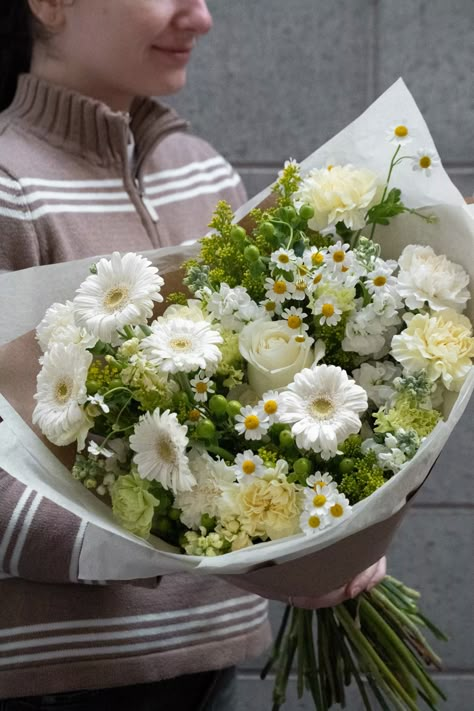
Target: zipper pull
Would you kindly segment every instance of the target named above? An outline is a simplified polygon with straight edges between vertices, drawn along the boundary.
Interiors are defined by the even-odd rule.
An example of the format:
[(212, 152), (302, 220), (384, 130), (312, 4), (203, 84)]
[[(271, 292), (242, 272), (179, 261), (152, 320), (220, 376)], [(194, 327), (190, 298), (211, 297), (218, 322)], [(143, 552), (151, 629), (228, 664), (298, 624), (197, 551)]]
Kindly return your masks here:
[(147, 195), (142, 194), (141, 197), (142, 202), (150, 216), (153, 222), (155, 223), (159, 222), (159, 216), (152, 203), (146, 196)]

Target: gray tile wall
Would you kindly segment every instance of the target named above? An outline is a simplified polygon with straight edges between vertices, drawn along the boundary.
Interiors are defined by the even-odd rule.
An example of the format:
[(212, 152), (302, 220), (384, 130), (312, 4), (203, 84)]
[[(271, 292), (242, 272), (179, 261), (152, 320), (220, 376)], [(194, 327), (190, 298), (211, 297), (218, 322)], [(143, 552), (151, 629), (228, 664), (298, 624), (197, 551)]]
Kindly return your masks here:
[[(354, 119), (399, 76), (403, 77), (427, 120), (442, 160), (453, 181), (465, 196), (474, 195), (474, 99), (472, 49), (474, 6), (471, 0), (292, 0), (209, 0), (215, 21), (214, 30), (198, 46), (185, 92), (171, 101), (192, 122), (195, 132), (208, 139), (240, 170), (250, 196), (272, 181), (282, 162), (291, 155), (299, 160)], [(450, 642), (437, 645), (445, 660), (445, 669), (438, 679), (450, 697), (444, 711), (468, 711), (474, 707), (473, 602), (472, 531), (474, 455), (473, 436), (474, 405), (472, 401), (393, 543), (389, 557), (389, 571), (423, 592), (423, 606), (449, 634)], [(239, 711), (271, 709), (271, 683), (257, 679), (262, 660), (253, 660), (239, 670)], [(293, 684), (287, 710), (311, 710), (309, 699), (297, 700)], [(274, 603), (271, 616), (276, 623), (282, 607)], [(355, 696), (346, 707), (351, 711), (361, 709)]]

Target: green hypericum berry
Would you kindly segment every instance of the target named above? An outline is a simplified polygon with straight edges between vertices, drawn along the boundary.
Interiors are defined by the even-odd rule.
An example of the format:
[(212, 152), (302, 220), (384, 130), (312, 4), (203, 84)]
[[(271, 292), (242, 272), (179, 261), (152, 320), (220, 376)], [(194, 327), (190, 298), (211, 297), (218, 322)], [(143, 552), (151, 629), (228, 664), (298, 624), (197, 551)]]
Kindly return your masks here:
[(347, 458), (343, 458), (339, 464), (339, 470), (341, 474), (346, 474), (352, 471), (354, 467), (354, 460), (350, 458), (346, 457)]
[(231, 238), (236, 241), (239, 242), (245, 239), (246, 237), (246, 233), (244, 229), (240, 226), (238, 225), (234, 225), (231, 230), (230, 233)]
[(263, 237), (267, 238), (271, 238), (274, 235), (275, 229), (274, 225), (270, 222), (266, 221), (268, 222), (263, 222), (260, 226), (260, 231)]
[(224, 416), (227, 412), (227, 407), (228, 403), (226, 399), (223, 395), (215, 394), (210, 398), (209, 403), (209, 408), (211, 412), (218, 416)]
[(305, 457), (303, 457), (296, 460), (293, 465), (293, 468), (296, 474), (300, 476), (308, 476), (312, 473), (313, 467), (312, 461)]
[(172, 527), (171, 521), (165, 517), (160, 517), (155, 521), (154, 527), (159, 534), (166, 534), (170, 532)]
[(241, 403), (235, 400), (231, 400), (227, 402), (227, 413), (230, 417), (234, 418), (235, 416), (240, 414), (242, 407)]
[(299, 210), (299, 214), (300, 216), (303, 220), (307, 220), (311, 219), (314, 215), (314, 211), (313, 207), (307, 204), (303, 204)]
[(206, 440), (211, 439), (215, 436), (216, 430), (214, 423), (208, 419), (202, 419), (197, 423), (195, 431), (198, 438)]
[(168, 516), (169, 518), (174, 521), (178, 521), (180, 517), (181, 512), (180, 509), (174, 507), (169, 509)]
[(282, 448), (288, 448), (292, 447), (294, 443), (294, 439), (290, 431), (286, 430), (283, 430), (279, 435), (279, 441)]
[(245, 249), (244, 251), (244, 255), (245, 259), (249, 262), (255, 262), (258, 260), (260, 256), (260, 252), (258, 248), (254, 245), (248, 245)]
[(291, 206), (289, 206), (285, 208), (286, 212), (286, 218), (287, 222), (291, 223), (294, 222), (297, 216), (296, 210)]

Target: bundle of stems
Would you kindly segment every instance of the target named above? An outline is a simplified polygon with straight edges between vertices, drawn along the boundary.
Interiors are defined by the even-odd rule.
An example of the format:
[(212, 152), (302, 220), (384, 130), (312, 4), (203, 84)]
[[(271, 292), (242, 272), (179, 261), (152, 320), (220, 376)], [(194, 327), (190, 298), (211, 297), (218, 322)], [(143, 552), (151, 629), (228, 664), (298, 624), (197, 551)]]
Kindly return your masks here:
[(446, 700), (445, 696), (429, 675), (428, 666), (441, 670), (441, 661), (431, 648), (420, 628), (428, 629), (437, 639), (446, 640), (446, 636), (420, 612), (418, 605), (419, 593), (387, 575), (375, 588), (337, 606), (313, 611), (287, 606), (269, 659), (261, 673), (262, 680), (271, 670), (275, 672), (272, 711), (278, 711), (285, 702), (288, 679), (295, 663), (296, 668), (298, 697), (301, 698), (306, 690), (311, 694), (316, 711), (327, 711), (336, 703), (345, 708), (347, 688), (355, 681), (366, 710), (379, 709), (383, 711), (419, 711), (418, 700), (422, 699), (430, 709), (436, 710), (440, 699)]

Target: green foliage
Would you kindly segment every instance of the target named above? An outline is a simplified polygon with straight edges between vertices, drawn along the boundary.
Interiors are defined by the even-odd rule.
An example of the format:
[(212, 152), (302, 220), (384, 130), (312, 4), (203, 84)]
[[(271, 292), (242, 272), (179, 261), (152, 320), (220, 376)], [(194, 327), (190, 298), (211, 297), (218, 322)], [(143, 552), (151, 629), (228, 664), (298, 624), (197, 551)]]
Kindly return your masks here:
[(367, 214), (367, 224), (377, 224), (388, 225), (391, 218), (406, 211), (406, 208), (401, 201), (401, 191), (397, 188), (392, 188), (381, 202), (370, 208)]
[(362, 500), (370, 495), (386, 482), (382, 468), (377, 465), (376, 455), (373, 450), (369, 450), (365, 455), (361, 453), (357, 458), (353, 453), (354, 460), (351, 471), (344, 473), (338, 485), (339, 491), (346, 495), (352, 505)]

